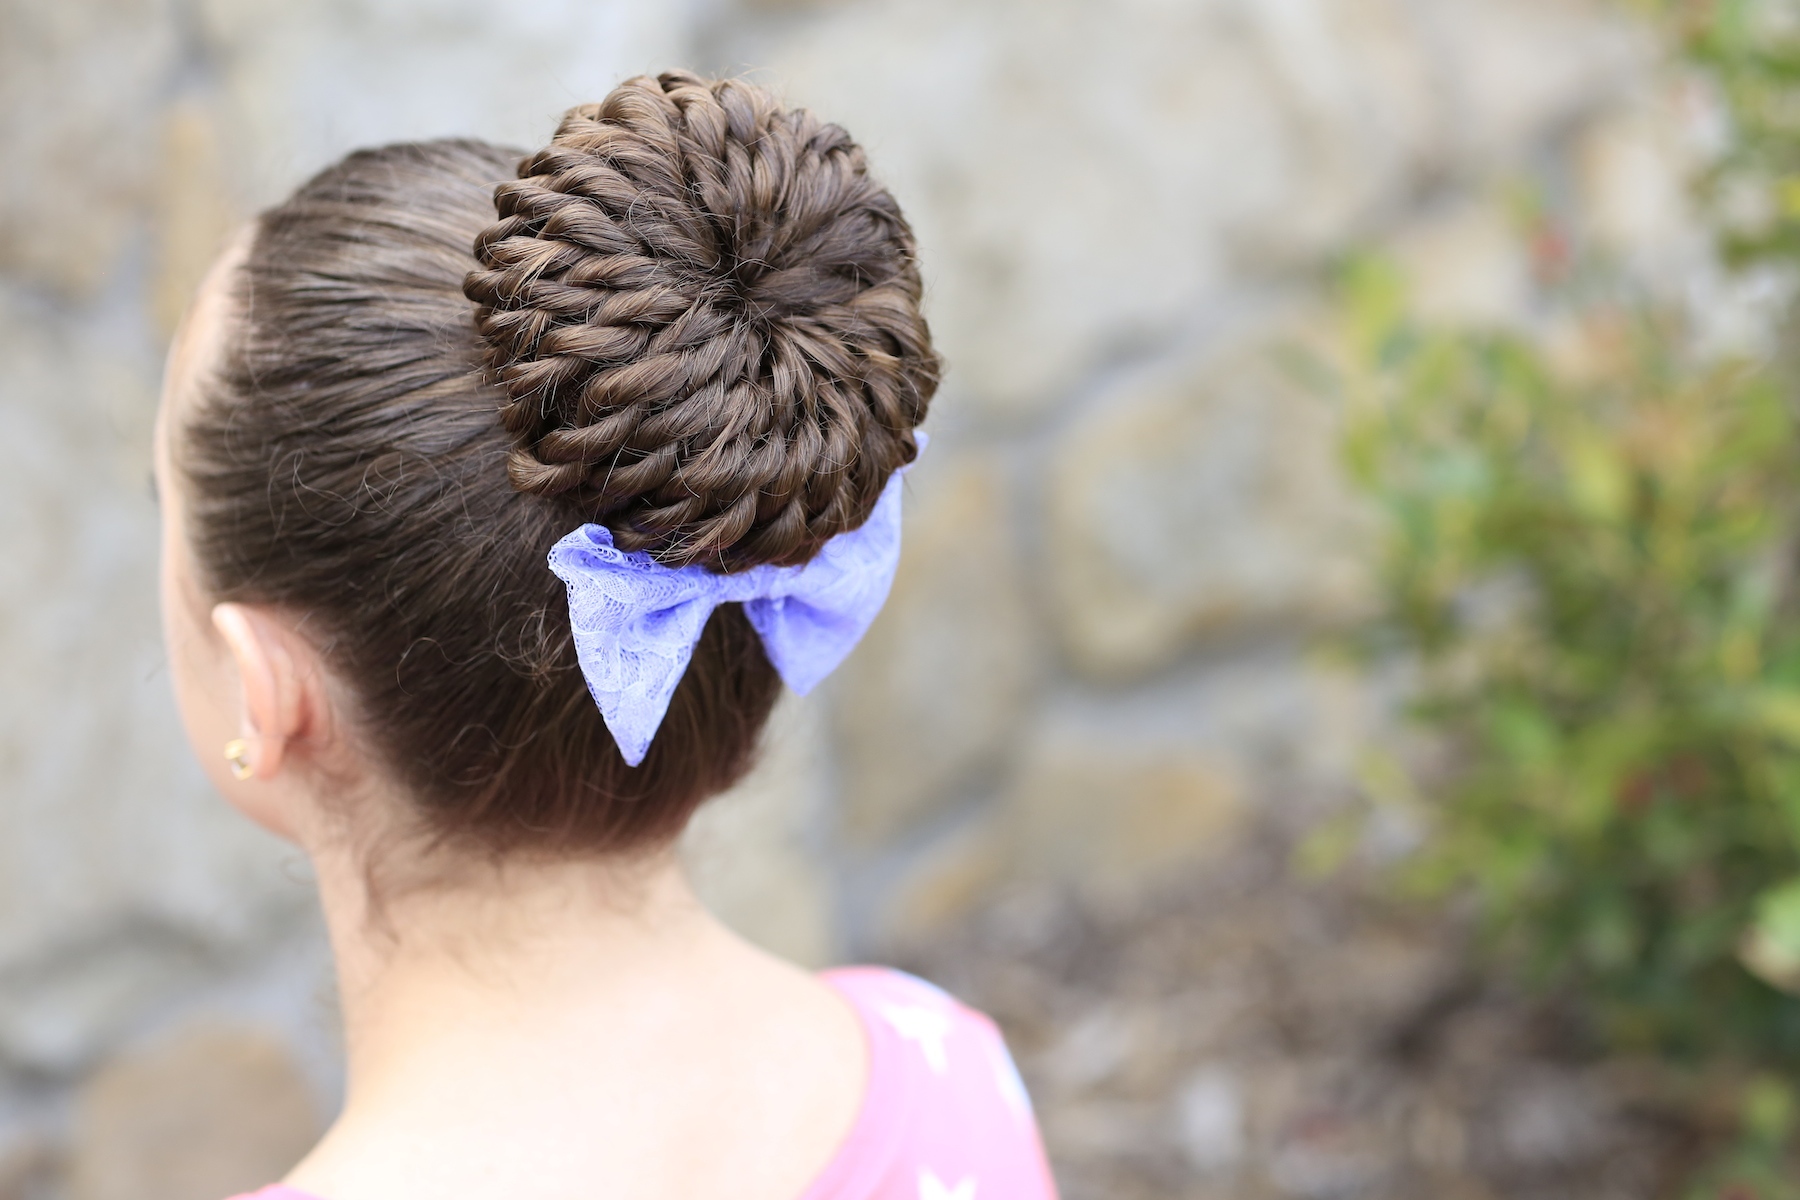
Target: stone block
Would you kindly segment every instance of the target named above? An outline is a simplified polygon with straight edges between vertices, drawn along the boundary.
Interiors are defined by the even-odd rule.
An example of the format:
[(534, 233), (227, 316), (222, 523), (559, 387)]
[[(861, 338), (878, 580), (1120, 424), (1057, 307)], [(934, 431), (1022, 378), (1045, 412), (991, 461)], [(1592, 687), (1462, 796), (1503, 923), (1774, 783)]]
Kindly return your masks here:
[(0, 134), (0, 272), (73, 299), (90, 300), (116, 266), (143, 219), (156, 166), (160, 102), (174, 80), (179, 52), (174, 0), (73, 0), (55, 3), (13, 3), (0, 6), (0, 110), (8, 115)]
[(1009, 498), (998, 460), (983, 454), (954, 455), (949, 446), (935, 446), (909, 479), (903, 556), (892, 594), (868, 635), (828, 690), (840, 757), (841, 831), (853, 844), (866, 847), (886, 841), (938, 811), (959, 785), (999, 759), (1024, 710), (1036, 662), (1037, 645), (1017, 563), (1017, 537), (1009, 517)]
[(827, 753), (820, 700), (786, 696), (771, 720), (760, 762), (742, 783), (703, 806), (683, 837), (682, 854), (696, 891), (712, 911), (746, 939), (804, 966), (821, 967), (832, 961), (837, 942), (827, 863), (824, 859), (823, 816), (828, 802)]
[(1578, 134), (1573, 148), (1578, 190), (1580, 231), (1597, 250), (1624, 258), (1655, 251), (1670, 242), (1686, 240), (1695, 221), (1687, 189), (1693, 166), (1691, 151), (1684, 155), (1677, 123), (1668, 111), (1646, 111), (1648, 107), (1611, 112), (1587, 124)]
[(316, 1102), (292, 1055), (279, 1039), (254, 1028), (202, 1024), (107, 1064), (82, 1086), (77, 1098), (68, 1169), (69, 1200), (213, 1200), (251, 1190), (278, 1179), (308, 1150), (321, 1131)]
[(1530, 321), (1536, 290), (1523, 227), (1496, 201), (1470, 200), (1419, 217), (1396, 233), (1387, 248), (1407, 279), (1410, 303), (1420, 318), (1436, 325), (1518, 329)]
[[(1738, 273), (1720, 271), (1713, 231), (1696, 208), (1693, 186), (1716, 156), (1713, 127), (1724, 120), (1719, 99), (1690, 78), (1658, 82), (1586, 121), (1570, 140), (1569, 153), (1574, 190), (1571, 223), (1582, 251), (1623, 272), (1628, 281), (1663, 303), (1687, 304), (1702, 332), (1719, 322), (1735, 304), (1728, 290), (1745, 282)], [(1729, 347), (1755, 354), (1760, 347)]]
[(1208, 1065), (1195, 1070), (1182, 1085), (1176, 1097), (1175, 1114), (1177, 1141), (1189, 1162), (1204, 1176), (1231, 1172), (1239, 1166), (1248, 1149), (1242, 1088), (1230, 1070), (1217, 1065)]
[(1011, 865), (1004, 827), (992, 813), (984, 813), (924, 847), (907, 867), (882, 906), (879, 936), (886, 943), (905, 946), (921, 944), (981, 907), (1007, 879)]
[(1020, 887), (1068, 887), (1099, 903), (1124, 902), (1228, 849), (1247, 824), (1249, 773), (1241, 760), (1195, 736), (1133, 736), (1085, 722), (1051, 719), (1030, 737), (1017, 769), (991, 808), (924, 848), (902, 874), (882, 908), (880, 935), (897, 944), (919, 944), (1005, 892)]
[(55, 1146), (43, 1133), (36, 1131), (0, 1131), (0, 1200), (36, 1200), (55, 1193), (61, 1161)]
[(313, 904), (309, 890), (285, 869), (295, 856), (229, 809), (207, 786), (186, 744), (167, 686), (156, 616), (157, 517), (149, 495), (145, 442), (154, 401), (155, 360), (103, 322), (60, 322), (0, 287), (0, 506), (15, 516), (0, 565), (0, 661), (6, 664), (7, 687), (0, 694), (0, 1047), (41, 1071), (57, 1075), (78, 1069), (136, 1023), (145, 1009), (168, 1001)]
[[(1198, 304), (1231, 284), (1235, 247), (1246, 238), (1274, 247), (1330, 243), (1389, 181), (1313, 124), (1332, 98), (1299, 112), (1272, 54), (1284, 26), (1253, 18), (1268, 6), (1214, 2), (1101, 4), (1086, 0), (1005, 0), (976, 6), (947, 0), (848, 5), (744, 54), (767, 65), (795, 99), (815, 106), (856, 131), (920, 232), (934, 322), (953, 367), (953, 386), (991, 413), (1023, 419), (1062, 399), (1102, 357), (1163, 338)], [(1356, 94), (1369, 73), (1354, 68), (1344, 91)], [(1320, 33), (1328, 47), (1337, 32), (1327, 14)]]
[(880, 0), (841, 7), (737, 47), (737, 61), (764, 63), (796, 100), (818, 106), (863, 139), (920, 231), (935, 323), (954, 369), (953, 386), (990, 414), (1026, 420), (1063, 401), (1097, 363), (1155, 344), (1262, 272), (1304, 268), (1372, 233), (1420, 192), (1449, 176), (1486, 177), (1505, 169), (1629, 79), (1643, 57), (1626, 21), (1585, 0), (1454, 0), (1424, 5), (1392, 0), (1203, 0), (1196, 2), (1061, 0)]
[(1034, 741), (1003, 799), (996, 825), (1008, 879), (1070, 882), (1104, 895), (1128, 893), (1221, 850), (1242, 827), (1248, 811), (1244, 766), (1220, 753), (1190, 743), (1083, 738), (1075, 730), (1061, 729)]
[(1167, 665), (1195, 642), (1255, 630), (1303, 628), (1347, 619), (1362, 611), (1368, 588), (1363, 515), (1342, 480), (1337, 459), (1337, 414), (1330, 398), (1302, 384), (1281, 356), (1300, 341), (1291, 324), (1240, 337), (1213, 353), (1173, 365), (1099, 397), (1061, 437), (1053, 454), (1044, 508), (1049, 521), (1047, 576), (1063, 646), (1081, 671), (1112, 679), (1138, 677)]
[[(1693, 185), (1717, 159), (1730, 132), (1721, 97), (1696, 77), (1652, 77), (1617, 103), (1594, 114), (1570, 135), (1567, 150), (1573, 187), (1568, 220), (1580, 251), (1617, 270), (1634, 291), (1685, 316), (1699, 355), (1758, 359), (1780, 352), (1780, 331), (1791, 304), (1796, 281), (1779, 271), (1730, 269), (1721, 263), (1714, 231), (1697, 206)], [(1602, 377), (1632, 351), (1621, 317), (1589, 314), (1587, 324), (1553, 330), (1560, 365), (1579, 380)]]
[(154, 259), (150, 284), (149, 309), (160, 334), (171, 335), (210, 265), (241, 218), (235, 183), (227, 169), (218, 114), (205, 101), (190, 95), (171, 105), (165, 120), (162, 158), (156, 180), (153, 211)]
[(741, 6), (753, 13), (772, 13), (786, 15), (807, 11), (828, 5), (843, 3), (843, 0), (738, 0)]
[(694, 0), (636, 3), (626, 0), (532, 0), (500, 6), (471, 0), (327, 0), (299, 5), (270, 0), (202, 0), (194, 6), (196, 31), (213, 55), (227, 154), (250, 208), (272, 204), (303, 179), (354, 148), (406, 140), (469, 135), (528, 149), (546, 144), (562, 111), (575, 104), (599, 99), (625, 77), (688, 62), (702, 6)]
[[(1260, 57), (1267, 63), (1272, 87), (1267, 101), (1285, 114), (1289, 192), (1275, 209), (1246, 213), (1236, 239), (1242, 264), (1251, 270), (1286, 269), (1307, 265), (1345, 244), (1379, 214), (1404, 202), (1409, 181), (1443, 171), (1453, 136), (1441, 97), (1444, 82), (1413, 7), (1393, 0), (1280, 0), (1236, 5), (1237, 15), (1256, 33)], [(1211, 169), (1224, 175), (1229, 160), (1216, 160)]]
[(212, 973), (203, 948), (174, 931), (122, 917), (114, 927), (96, 936), (52, 939), (36, 954), (18, 956), (0, 971), (0, 1055), (41, 1075), (68, 1076), (85, 1067), (133, 1026), (147, 1008), (169, 1003), (190, 989), (194, 980)]
[(1658, 51), (1648, 30), (1621, 7), (1601, 0), (1435, 0), (1415, 7), (1421, 38), (1431, 53), (1441, 84), (1438, 98), (1449, 133), (1450, 169), (1465, 178), (1490, 178), (1517, 168), (1539, 143), (1571, 127), (1582, 116), (1603, 107), (1641, 80)]
[(1044, 884), (1073, 888), (1102, 903), (1131, 900), (1137, 889), (1210, 868), (1252, 824), (1269, 820), (1278, 828), (1312, 816), (1321, 800), (1340, 795), (1362, 760), (1365, 748), (1394, 711), (1398, 698), (1367, 677), (1314, 661), (1304, 650), (1268, 646), (1209, 664), (1209, 669), (1128, 691), (1058, 687), (1041, 697), (1008, 776), (964, 820), (913, 847), (881, 897), (875, 924), (880, 936), (902, 945), (919, 946), (1022, 884), (1026, 895)]

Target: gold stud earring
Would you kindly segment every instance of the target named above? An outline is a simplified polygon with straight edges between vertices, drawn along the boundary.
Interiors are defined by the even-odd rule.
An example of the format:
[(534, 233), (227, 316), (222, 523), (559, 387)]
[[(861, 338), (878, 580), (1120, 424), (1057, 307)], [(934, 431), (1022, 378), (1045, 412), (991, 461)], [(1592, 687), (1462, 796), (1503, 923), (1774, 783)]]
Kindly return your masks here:
[(233, 739), (224, 746), (223, 755), (229, 763), (232, 774), (237, 780), (248, 780), (252, 774), (252, 767), (248, 759), (248, 743), (243, 739)]

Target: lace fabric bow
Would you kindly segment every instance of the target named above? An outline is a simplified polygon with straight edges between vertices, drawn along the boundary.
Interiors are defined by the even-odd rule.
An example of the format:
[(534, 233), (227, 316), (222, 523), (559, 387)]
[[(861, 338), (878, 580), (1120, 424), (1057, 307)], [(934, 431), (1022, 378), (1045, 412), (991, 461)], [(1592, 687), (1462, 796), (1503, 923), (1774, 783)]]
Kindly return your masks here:
[(759, 566), (734, 574), (715, 574), (696, 564), (675, 569), (656, 562), (648, 553), (618, 550), (605, 526), (587, 523), (558, 541), (549, 553), (549, 567), (566, 584), (577, 657), (590, 691), (626, 762), (635, 767), (644, 759), (710, 614), (721, 603), (740, 602), (777, 672), (794, 692), (806, 695), (847, 657), (874, 619), (891, 589), (900, 551), (901, 472), (894, 473), (865, 524), (830, 539), (810, 562), (794, 567)]

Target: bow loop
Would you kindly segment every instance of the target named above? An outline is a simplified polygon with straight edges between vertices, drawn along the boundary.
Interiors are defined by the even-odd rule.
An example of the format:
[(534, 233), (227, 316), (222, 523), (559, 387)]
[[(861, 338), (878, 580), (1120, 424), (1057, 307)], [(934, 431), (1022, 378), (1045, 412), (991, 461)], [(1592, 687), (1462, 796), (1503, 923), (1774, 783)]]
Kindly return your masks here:
[(874, 619), (891, 589), (900, 551), (901, 472), (894, 473), (865, 524), (831, 539), (810, 562), (794, 567), (759, 566), (733, 574), (715, 574), (697, 565), (673, 568), (657, 563), (648, 553), (620, 551), (605, 526), (585, 524), (557, 542), (549, 554), (549, 567), (567, 586), (572, 629), (579, 662), (592, 695), (627, 764), (638, 766), (645, 756), (710, 615), (719, 604), (739, 601), (781, 678), (797, 693), (807, 694), (847, 657)]

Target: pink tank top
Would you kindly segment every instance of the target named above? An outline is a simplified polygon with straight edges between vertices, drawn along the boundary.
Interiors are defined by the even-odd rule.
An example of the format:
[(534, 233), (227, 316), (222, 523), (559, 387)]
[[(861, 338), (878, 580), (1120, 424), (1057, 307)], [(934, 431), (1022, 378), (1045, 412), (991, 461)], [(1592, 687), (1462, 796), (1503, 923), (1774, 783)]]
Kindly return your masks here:
[[(938, 988), (907, 974), (886, 968), (856, 967), (827, 971), (821, 976), (852, 1003), (862, 1019), (870, 1050), (869, 1081), (854, 1127), (832, 1160), (797, 1200), (1055, 1200), (1056, 1193), (1025, 1089), (997, 1028), (986, 1016), (964, 1006)], [(293, 1189), (277, 1185), (233, 1200), (317, 1200)]]

